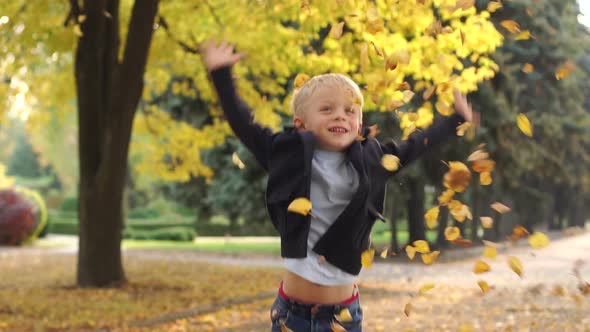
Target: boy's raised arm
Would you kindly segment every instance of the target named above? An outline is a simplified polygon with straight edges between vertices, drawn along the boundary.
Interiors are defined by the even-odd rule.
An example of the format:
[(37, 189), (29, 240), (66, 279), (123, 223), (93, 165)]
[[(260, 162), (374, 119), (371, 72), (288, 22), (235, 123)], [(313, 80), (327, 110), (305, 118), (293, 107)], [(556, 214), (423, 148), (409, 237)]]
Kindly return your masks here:
[(249, 108), (238, 96), (231, 73), (231, 66), (242, 58), (244, 54), (235, 54), (232, 46), (224, 42), (217, 46), (215, 42), (209, 40), (201, 50), (202, 58), (209, 73), (217, 94), (225, 116), (233, 131), (240, 140), (254, 155), (262, 167), (268, 171), (268, 156), (270, 152), (271, 146), (272, 133), (270, 129), (262, 127), (254, 122)]
[(407, 140), (402, 141), (398, 143), (392, 140), (382, 143), (382, 149), (384, 153), (396, 155), (400, 160), (401, 165), (405, 166), (416, 159), (429, 149), (456, 135), (456, 127), (466, 121), (472, 122), (475, 126), (479, 125), (478, 114), (473, 112), (467, 101), (466, 97), (455, 90), (455, 107), (456, 113), (448, 117), (441, 119), (424, 131), (416, 131), (409, 136)]

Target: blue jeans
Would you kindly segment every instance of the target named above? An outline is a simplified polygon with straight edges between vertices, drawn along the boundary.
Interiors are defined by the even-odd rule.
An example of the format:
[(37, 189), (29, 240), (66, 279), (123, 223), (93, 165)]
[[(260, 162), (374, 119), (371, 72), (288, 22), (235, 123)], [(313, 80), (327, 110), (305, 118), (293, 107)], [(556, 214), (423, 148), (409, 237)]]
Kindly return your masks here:
[[(288, 328), (294, 332), (333, 332), (332, 324), (338, 324), (344, 328), (347, 332), (362, 332), (362, 310), (360, 306), (360, 301), (358, 297), (350, 304), (321, 305), (307, 304), (301, 304), (289, 299), (285, 299), (279, 294), (276, 298), (272, 306), (270, 311), (272, 326), (271, 332), (282, 332), (282, 327)], [(338, 321), (335, 315), (339, 315), (344, 308), (347, 308), (353, 320), (349, 321), (342, 320)]]

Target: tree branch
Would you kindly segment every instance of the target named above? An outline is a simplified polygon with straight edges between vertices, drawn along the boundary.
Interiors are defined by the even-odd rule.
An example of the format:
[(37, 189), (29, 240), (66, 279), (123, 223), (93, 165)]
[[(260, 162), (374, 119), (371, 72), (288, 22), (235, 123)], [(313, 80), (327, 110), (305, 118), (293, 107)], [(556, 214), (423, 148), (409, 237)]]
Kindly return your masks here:
[(70, 0), (70, 11), (69, 11), (67, 16), (63, 23), (64, 27), (67, 27), (72, 20), (77, 23), (78, 23), (78, 18), (80, 14), (80, 7), (78, 1), (79, 0)]
[(170, 30), (168, 25), (167, 22), (164, 17), (160, 15), (159, 17), (158, 15), (158, 23), (164, 30), (169, 38), (170, 38), (176, 43), (185, 51), (189, 53), (195, 54), (199, 54), (199, 50), (198, 47), (191, 46), (184, 42), (176, 38)]

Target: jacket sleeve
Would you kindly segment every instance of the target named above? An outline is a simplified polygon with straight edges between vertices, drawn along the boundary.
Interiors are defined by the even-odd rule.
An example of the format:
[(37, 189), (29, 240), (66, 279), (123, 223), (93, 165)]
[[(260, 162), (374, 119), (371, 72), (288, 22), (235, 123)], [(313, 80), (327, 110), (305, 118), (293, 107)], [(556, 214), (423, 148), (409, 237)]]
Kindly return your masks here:
[(235, 134), (240, 140), (254, 155), (261, 166), (267, 171), (269, 167), (269, 156), (271, 148), (272, 136), (272, 131), (255, 123), (251, 114), (251, 111), (247, 104), (241, 100), (237, 93), (231, 73), (231, 67), (227, 66), (215, 70), (210, 73), (211, 78), (225, 116), (230, 126)]
[(417, 130), (410, 135), (408, 139), (397, 143), (392, 139), (389, 141), (381, 143), (381, 148), (383, 153), (396, 155), (400, 160), (401, 167), (405, 167), (410, 163), (415, 160), (427, 151), (453, 136), (456, 136), (456, 127), (465, 121), (459, 114), (453, 114), (452, 116), (443, 118), (438, 121), (425, 130)]

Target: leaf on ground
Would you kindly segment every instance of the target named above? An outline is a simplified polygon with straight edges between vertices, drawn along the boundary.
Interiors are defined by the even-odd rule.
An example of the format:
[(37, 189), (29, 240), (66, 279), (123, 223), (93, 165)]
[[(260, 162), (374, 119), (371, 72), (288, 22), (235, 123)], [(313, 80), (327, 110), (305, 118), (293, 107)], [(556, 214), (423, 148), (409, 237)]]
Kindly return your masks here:
[(491, 288), (490, 286), (486, 281), (482, 280), (478, 280), (477, 283), (481, 290), (484, 294), (488, 292)]
[(426, 283), (428, 284), (425, 284), (420, 288), (418, 292), (419, 294), (423, 294), (427, 292), (435, 287), (435, 284), (431, 283)]
[(408, 317), (409, 317), (412, 307), (411, 303), (409, 302), (405, 304), (404, 309), (404, 314)]

